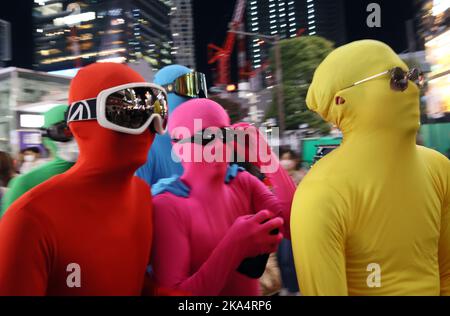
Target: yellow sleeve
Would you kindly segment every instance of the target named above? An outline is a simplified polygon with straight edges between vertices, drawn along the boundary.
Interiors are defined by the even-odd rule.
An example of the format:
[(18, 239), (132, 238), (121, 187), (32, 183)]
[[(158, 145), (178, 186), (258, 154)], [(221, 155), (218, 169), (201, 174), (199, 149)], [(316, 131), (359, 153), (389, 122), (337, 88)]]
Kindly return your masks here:
[(294, 257), (300, 290), (303, 295), (348, 295), (345, 264), (345, 223), (343, 213), (347, 208), (343, 199), (336, 191), (321, 181), (314, 182), (305, 180), (299, 187), (295, 195), (291, 212), (291, 233)]
[(447, 203), (446, 207), (444, 207), (443, 212), (441, 219), (441, 231), (439, 245), (439, 259), (440, 281), (440, 289), (441, 295), (450, 296), (450, 203)]

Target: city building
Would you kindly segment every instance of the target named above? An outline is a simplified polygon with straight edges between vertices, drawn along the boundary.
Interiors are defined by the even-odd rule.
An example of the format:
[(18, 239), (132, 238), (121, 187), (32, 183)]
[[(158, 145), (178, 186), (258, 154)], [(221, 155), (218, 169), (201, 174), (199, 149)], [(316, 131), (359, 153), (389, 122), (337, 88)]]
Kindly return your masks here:
[(33, 25), (35, 47), (34, 52), (34, 68), (43, 71), (49, 71), (78, 68), (89, 63), (107, 61), (132, 63), (144, 60), (149, 63), (154, 71), (173, 62), (172, 48), (173, 44), (170, 28), (170, 7), (167, 0), (86, 0), (74, 2), (73, 0), (34, 0), (33, 9)]
[(170, 24), (173, 40), (173, 48), (172, 53), (175, 57), (177, 63), (194, 69), (196, 68), (195, 59), (194, 32), (192, 5), (192, 0), (170, 0), (169, 3), (171, 7), (170, 20)]
[[(318, 0), (250, 0), (247, 2), (246, 27), (247, 32), (257, 33), (267, 35), (277, 35), (282, 39), (290, 38), (298, 36), (318, 35), (326, 38), (339, 46), (346, 42), (345, 11), (343, 0), (328, 1)], [(257, 37), (248, 37), (247, 42), (249, 57), (253, 70), (263, 67), (268, 55), (268, 51), (266, 43)]]
[(6, 21), (0, 19), (0, 67), (2, 67), (3, 62), (7, 61), (11, 59), (11, 32), (10, 23)]
[(36, 145), (41, 143), (39, 128), (43, 125), (44, 119), (42, 114), (53, 107), (62, 104), (67, 104), (68, 92), (70, 82), (70, 78), (46, 73), (13, 67), (0, 68), (0, 150), (16, 153), (25, 146), (32, 144)]
[(421, 6), (420, 14), (419, 33), (424, 42), (426, 58), (431, 68), (428, 74), (428, 85), (426, 93), (427, 109), (428, 116), (432, 119), (450, 120), (450, 91), (449, 87), (450, 77), (450, 5), (449, 1), (441, 0), (424, 0), (418, 2)]

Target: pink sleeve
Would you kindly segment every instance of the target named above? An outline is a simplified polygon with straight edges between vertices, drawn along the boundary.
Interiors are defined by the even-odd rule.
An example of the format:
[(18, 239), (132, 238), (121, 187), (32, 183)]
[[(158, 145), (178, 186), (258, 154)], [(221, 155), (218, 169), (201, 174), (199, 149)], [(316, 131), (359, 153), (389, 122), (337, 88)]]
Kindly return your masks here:
[[(191, 274), (190, 263), (190, 254), (192, 250), (190, 247), (188, 227), (189, 227), (188, 218), (182, 216), (181, 207), (187, 207), (182, 205), (174, 205), (174, 200), (161, 195), (154, 198), (154, 238), (152, 260), (152, 265), (156, 281), (159, 285), (182, 291), (188, 292), (195, 296), (211, 296), (218, 295), (224, 287), (231, 273), (236, 270), (243, 256), (239, 253), (238, 247), (233, 247), (227, 234), (212, 252), (209, 257), (198, 270)], [(198, 243), (195, 247), (202, 247)]]
[(275, 165), (276, 171), (271, 173), (265, 173), (265, 175), (269, 180), (273, 188), (273, 193), (260, 181), (256, 178), (252, 177), (250, 185), (252, 189), (252, 203), (256, 209), (253, 211), (257, 212), (264, 209), (268, 209), (284, 219), (284, 231), (282, 232), (285, 238), (290, 239), (290, 216), (291, 206), (296, 187), (293, 181), (284, 169), (280, 166), (278, 158), (272, 153), (272, 160)]

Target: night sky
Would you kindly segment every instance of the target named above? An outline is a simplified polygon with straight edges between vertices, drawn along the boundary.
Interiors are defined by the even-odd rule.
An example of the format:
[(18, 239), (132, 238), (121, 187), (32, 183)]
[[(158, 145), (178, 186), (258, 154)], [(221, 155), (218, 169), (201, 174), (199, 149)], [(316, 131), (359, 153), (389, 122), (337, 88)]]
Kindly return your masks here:
[[(408, 49), (405, 34), (405, 20), (414, 17), (413, 0), (346, 0), (345, 5), (347, 28), (347, 37), (348, 41), (366, 38), (371, 38), (381, 40), (392, 46), (398, 53)], [(214, 43), (220, 46), (223, 44), (236, 0), (193, 0), (194, 21), (196, 48), (197, 69), (207, 74), (211, 79), (210, 67), (207, 63), (207, 43)], [(31, 68), (32, 62), (32, 39), (31, 8), (33, 0), (17, 0), (15, 1), (2, 1), (2, 10), (0, 10), (0, 18), (12, 22), (13, 52), (13, 60), (10, 64), (18, 67)], [(367, 28), (366, 21), (367, 15), (366, 8), (370, 2), (380, 3), (382, 12), (382, 28)], [(236, 57), (232, 61), (232, 69), (236, 74)]]

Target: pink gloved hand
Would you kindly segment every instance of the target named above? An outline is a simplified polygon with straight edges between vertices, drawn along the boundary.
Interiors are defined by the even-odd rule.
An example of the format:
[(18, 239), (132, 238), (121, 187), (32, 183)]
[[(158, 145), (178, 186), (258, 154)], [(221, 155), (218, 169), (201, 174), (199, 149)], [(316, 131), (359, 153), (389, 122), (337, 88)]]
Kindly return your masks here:
[(282, 233), (278, 233), (274, 235), (270, 233), (276, 229), (281, 230), (284, 220), (279, 217), (275, 217), (269, 210), (262, 210), (256, 214), (238, 217), (228, 231), (224, 239), (228, 239), (230, 243), (233, 243), (236, 248), (240, 249), (240, 255), (241, 259), (250, 257), (254, 257), (258, 255), (271, 253), (276, 251), (279, 244), (283, 237)]
[[(272, 157), (272, 153), (271, 149), (268, 145), (264, 135), (262, 135), (258, 128), (248, 123), (241, 122), (236, 124), (232, 125), (232, 127), (238, 135), (237, 140), (235, 144), (235, 149), (239, 157), (243, 157), (247, 161), (253, 164), (259, 168), (264, 165), (267, 165)], [(240, 139), (239, 135), (245, 135), (245, 138), (241, 137)]]

